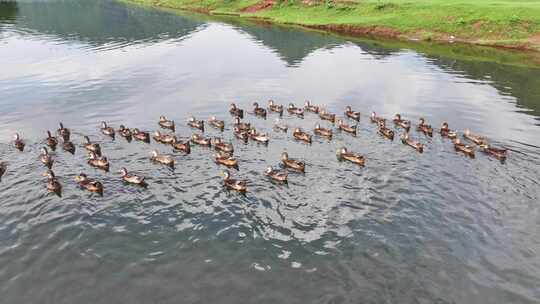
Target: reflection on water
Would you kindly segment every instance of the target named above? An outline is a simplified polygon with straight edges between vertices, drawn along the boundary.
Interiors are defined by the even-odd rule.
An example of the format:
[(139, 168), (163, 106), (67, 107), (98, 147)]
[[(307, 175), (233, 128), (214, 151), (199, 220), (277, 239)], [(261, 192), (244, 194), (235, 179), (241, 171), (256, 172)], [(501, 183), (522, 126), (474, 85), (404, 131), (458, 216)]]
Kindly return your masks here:
[[(183, 16), (106, 1), (68, 1), (0, 3), (0, 110), (0, 158), (11, 166), (0, 185), (0, 269), (1, 293), (6, 303), (155, 302), (237, 302), (328, 303), (495, 303), (533, 303), (538, 300), (539, 262), (538, 213), (539, 147), (538, 131), (540, 74), (538, 69), (462, 60), (400, 48), (383, 47), (373, 41), (352, 41), (339, 37), (284, 28), (205, 19), (199, 16)], [(249, 179), (249, 194), (245, 197), (222, 190), (217, 165), (210, 161), (211, 150), (196, 147), (190, 156), (176, 155), (179, 165), (174, 172), (153, 164), (148, 159), (150, 149), (171, 152), (168, 147), (107, 139), (97, 132), (100, 120), (154, 131), (158, 117), (164, 113), (181, 125), (176, 133), (184, 138), (193, 133), (184, 122), (192, 114), (204, 120), (212, 114), (231, 123), (226, 109), (231, 100), (248, 109), (253, 101), (265, 102), (268, 97), (285, 104), (310, 99), (339, 114), (349, 104), (363, 112), (358, 139), (339, 133), (332, 142), (317, 138), (311, 147), (292, 141), (289, 135), (271, 132), (272, 118), (266, 121), (246, 116), (259, 129), (270, 132), (270, 146), (240, 145), (227, 129), (222, 135), (235, 144), (235, 154), (240, 161), (239, 177)], [(422, 116), (436, 126), (446, 119), (454, 129), (469, 128), (512, 150), (505, 165), (480, 154), (473, 161), (455, 153), (449, 142), (436, 136), (432, 139), (413, 132), (427, 147), (422, 156), (399, 143), (380, 138), (366, 117), (373, 110), (386, 117), (398, 112), (415, 121)], [(55, 170), (65, 188), (62, 199), (45, 195), (45, 183), (37, 156), (47, 129), (54, 130), (60, 120), (74, 130), (74, 142), (80, 144), (84, 134), (100, 142), (113, 167), (109, 174), (88, 168), (81, 146), (74, 156), (56, 150)], [(291, 174), (288, 187), (267, 182), (261, 171), (269, 165), (277, 165), (282, 150), (309, 163), (306, 175)], [(75, 175), (83, 171), (105, 183), (103, 199), (83, 192), (72, 182)], [(344, 145), (367, 156), (367, 167), (360, 169), (335, 161), (335, 148)], [(123, 185), (116, 172), (122, 165), (147, 177), (150, 187), (146, 190)], [(15, 153), (8, 140), (16, 130), (24, 136), (28, 145), (25, 153)], [(313, 115), (300, 120), (284, 115), (288, 124), (310, 130), (319, 120)]]

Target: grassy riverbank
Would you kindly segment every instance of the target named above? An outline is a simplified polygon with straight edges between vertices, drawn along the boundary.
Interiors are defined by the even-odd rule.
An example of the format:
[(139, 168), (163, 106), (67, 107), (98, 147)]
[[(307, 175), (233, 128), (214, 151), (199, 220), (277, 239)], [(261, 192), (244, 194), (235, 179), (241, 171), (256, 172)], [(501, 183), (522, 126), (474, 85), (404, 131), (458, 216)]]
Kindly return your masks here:
[(356, 35), (371, 35), (405, 39), (461, 42), (508, 47), (540, 51), (540, 1), (534, 0), (513, 1), (509, 0), (400, 0), (287, 0), (198, 0), (127, 0), (140, 4), (203, 12), (213, 14), (229, 14), (253, 18), (262, 18), (275, 23), (300, 25), (313, 28), (326, 29)]

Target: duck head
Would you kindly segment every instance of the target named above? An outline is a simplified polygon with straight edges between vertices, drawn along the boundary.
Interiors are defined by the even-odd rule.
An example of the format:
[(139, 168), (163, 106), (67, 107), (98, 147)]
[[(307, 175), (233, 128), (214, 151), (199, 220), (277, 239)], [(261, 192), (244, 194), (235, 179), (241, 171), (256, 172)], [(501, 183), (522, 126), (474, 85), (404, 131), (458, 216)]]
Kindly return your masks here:
[(421, 118), (419, 119), (420, 125), (424, 125), (425, 123), (425, 119), (423, 118)]
[(48, 155), (48, 151), (46, 147), (42, 147), (41, 151), (44, 156)]
[(442, 124), (442, 128), (444, 129), (448, 129), (449, 127), (448, 123), (447, 122), (443, 122)]
[(346, 111), (348, 112), (352, 112), (352, 110), (351, 106), (346, 106)]
[(230, 172), (228, 170), (224, 170), (222, 173), (222, 175), (225, 181), (229, 180), (230, 176)]
[(274, 104), (274, 102), (271, 98), (269, 101), (268, 99), (268, 104), (269, 106), (273, 106)]
[(282, 152), (281, 157), (282, 160), (288, 160), (288, 153), (286, 152)]
[(398, 113), (396, 114), (395, 115), (394, 119), (398, 121), (402, 120), (401, 119), (401, 115)]
[(465, 135), (469, 136), (471, 134), (470, 129), (465, 129), (464, 132)]
[(255, 108), (259, 108), (259, 106), (258, 102), (254, 102), (253, 105)]
[(122, 174), (122, 177), (124, 177), (128, 175), (128, 172), (126, 168), (124, 167), (118, 172)]
[(75, 176), (75, 181), (80, 183), (81, 182), (87, 181), (88, 179), (87, 175), (84, 173), (80, 173), (79, 175)]
[(18, 133), (16, 133), (13, 135), (13, 139), (16, 141), (19, 141), (20, 139), (20, 137)]
[(157, 157), (158, 156), (158, 152), (156, 150), (152, 150), (154, 151), (150, 151), (152, 152), (150, 153), (153, 158)]
[(267, 167), (265, 171), (266, 174), (269, 174), (273, 172), (273, 168), (271, 167)]

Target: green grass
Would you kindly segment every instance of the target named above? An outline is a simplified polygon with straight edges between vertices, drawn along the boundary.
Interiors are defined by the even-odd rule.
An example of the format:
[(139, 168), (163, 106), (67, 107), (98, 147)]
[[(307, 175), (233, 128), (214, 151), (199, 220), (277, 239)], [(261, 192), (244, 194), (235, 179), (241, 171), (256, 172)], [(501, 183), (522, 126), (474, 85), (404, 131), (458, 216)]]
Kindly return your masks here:
[(231, 14), (247, 17), (264, 18), (277, 23), (311, 26), (328, 26), (332, 27), (351, 26), (358, 28), (376, 28), (374, 34), (387, 35), (391, 33), (405, 39), (433, 40), (444, 41), (453, 40), (471, 43), (490, 45), (517, 46), (529, 49), (540, 50), (540, 0), (407, 0), (352, 0), (323, 0), (313, 1), (308, 5), (299, 0), (278, 0), (272, 8), (249, 13), (241, 10), (257, 3), (256, 0), (129, 0), (141, 4), (189, 10), (202, 11), (213, 14)]

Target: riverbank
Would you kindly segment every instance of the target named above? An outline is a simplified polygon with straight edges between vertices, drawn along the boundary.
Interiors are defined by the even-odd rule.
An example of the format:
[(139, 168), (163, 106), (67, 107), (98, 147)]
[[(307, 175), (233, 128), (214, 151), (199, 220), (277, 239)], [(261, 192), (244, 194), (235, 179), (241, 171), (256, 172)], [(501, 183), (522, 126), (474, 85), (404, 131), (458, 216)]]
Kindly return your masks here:
[(361, 36), (374, 36), (406, 40), (457, 42), (516, 49), (540, 51), (540, 1), (482, 0), (472, 2), (464, 0), (421, 0), (412, 2), (403, 0), (366, 0), (362, 1), (338, 0), (333, 1), (307, 0), (300, 1), (256, 0), (223, 1), (215, 0), (193, 1), (189, 0), (127, 0), (134, 3), (220, 15), (233, 15), (246, 18), (256, 18), (275, 23), (297, 25), (305, 27)]

